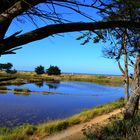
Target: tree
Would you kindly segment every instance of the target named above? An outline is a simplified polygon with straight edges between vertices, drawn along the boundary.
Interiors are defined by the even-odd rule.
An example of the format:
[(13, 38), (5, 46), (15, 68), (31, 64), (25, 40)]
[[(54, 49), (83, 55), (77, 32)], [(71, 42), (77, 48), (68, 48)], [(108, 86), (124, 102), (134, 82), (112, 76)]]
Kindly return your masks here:
[(8, 62), (5, 66), (6, 71), (7, 70), (10, 70), (13, 66), (13, 64), (9, 63)]
[(51, 66), (46, 70), (48, 71), (46, 71), (48, 75), (60, 75), (61, 73), (61, 69), (60, 71), (59, 67), (55, 66)]
[(5, 70), (7, 72), (5, 73), (13, 74), (17, 73), (17, 70), (13, 69), (12, 71), (13, 64), (11, 63), (6, 63), (4, 64), (0, 64), (0, 70)]
[[(127, 36), (125, 33), (123, 36), (122, 34), (121, 41), (119, 44), (116, 44), (114, 45), (116, 46), (112, 46), (112, 43), (111, 46), (111, 47), (107, 49), (105, 48), (104, 47), (103, 53), (106, 58), (109, 58), (114, 59), (118, 62), (118, 66), (121, 72), (122, 72), (122, 76), (124, 77), (124, 83), (125, 95), (124, 100), (126, 104), (129, 98), (129, 73), (128, 69), (129, 65), (132, 66), (130, 65), (132, 64), (129, 64), (129, 60), (131, 61), (130, 57), (129, 59), (130, 55), (129, 57), (130, 54), (127, 48)], [(120, 62), (120, 59), (124, 60), (123, 61), (123, 68)], [(121, 46), (119, 47), (118, 45), (119, 45)]]
[[(119, 48), (115, 46), (114, 48), (109, 49), (109, 52), (105, 47), (105, 51), (113, 58), (114, 57), (118, 62), (121, 57), (124, 53), (125, 70), (121, 69), (123, 72), (125, 77), (126, 87), (126, 94), (125, 98), (127, 102), (128, 96), (129, 80), (128, 73), (128, 59), (129, 57), (134, 55), (137, 56), (137, 60), (135, 64), (135, 67), (138, 67), (134, 69), (134, 75), (132, 81), (132, 91), (131, 96), (125, 107), (124, 116), (125, 120), (126, 119), (132, 118), (137, 110), (139, 102), (140, 91), (139, 93), (138, 91), (139, 85), (140, 83), (138, 79), (139, 79), (139, 72), (140, 74), (137, 62), (138, 63), (140, 48), (139, 50), (140, 42), (140, 32), (138, 28), (136, 29), (138, 30), (133, 30), (125, 28), (121, 28), (115, 29), (117, 28), (113, 29), (94, 31), (97, 35), (98, 36), (92, 37), (90, 36), (94, 33), (90, 32), (88, 33), (77, 39), (79, 39), (86, 38), (82, 44), (84, 44), (88, 42), (93, 38), (94, 42), (95, 43), (100, 41), (100, 39), (105, 40), (105, 38), (108, 38), (108, 35), (112, 34), (114, 39), (114, 34), (116, 39), (116, 41), (117, 39), (119, 44), (121, 40), (121, 44), (122, 44)], [(115, 6), (114, 0), (112, 2), (112, 5), (106, 5), (106, 9), (105, 7), (103, 11), (100, 11), (100, 13), (104, 18), (105, 21), (120, 20), (124, 20), (126, 21), (131, 20), (136, 21), (140, 21), (140, 9), (138, 8), (140, 4), (140, 2), (136, 1), (137, 0), (131, 1), (133, 0), (125, 1), (127, 0), (119, 1), (115, 1), (118, 2), (118, 8), (113, 9), (111, 8)], [(118, 63), (119, 65), (120, 68), (120, 63)], [(111, 39), (112, 37), (109, 36)], [(126, 31), (127, 29), (127, 33)]]
[(17, 73), (17, 70), (15, 69), (11, 70), (6, 70), (6, 73), (13, 74)]
[[(99, 12), (104, 11), (104, 13), (108, 13), (109, 11), (108, 12), (105, 8), (108, 6), (110, 8), (110, 12), (116, 13), (113, 9), (118, 9), (121, 4), (121, 2), (114, 0), (113, 1), (113, 3), (109, 3), (103, 0), (96, 0), (92, 2), (87, 2), (75, 0), (76, 1), (62, 0), (2, 0), (0, 3), (1, 6), (0, 11), (0, 45), (1, 47), (0, 54), (12, 54), (16, 53), (14, 51), (21, 48), (19, 46), (38, 40), (45, 38), (54, 34), (68, 32), (78, 31), (85, 30), (89, 30), (93, 31), (99, 29), (114, 28), (119, 27), (132, 28), (139, 28), (140, 26), (139, 21), (128, 20), (121, 20), (115, 21), (117, 20), (108, 21), (100, 22), (102, 21), (97, 22), (91, 22), (87, 23), (81, 22), (72, 22), (62, 18), (62, 14), (60, 12), (60, 14), (56, 12), (58, 7), (62, 7), (63, 8), (68, 9), (89, 19), (93, 21), (97, 20), (95, 19), (97, 18), (91, 18), (91, 16), (89, 16), (79, 8), (83, 7), (95, 9)], [(34, 18), (37, 17), (41, 20), (42, 18), (52, 22), (53, 20), (53, 24), (47, 25), (45, 25), (29, 32), (21, 33), (21, 31), (15, 32), (10, 36), (6, 37), (6, 32), (8, 28), (9, 28), (12, 21), (16, 18), (20, 20), (20, 16), (24, 16), (32, 21), (35, 25), (37, 24)], [(51, 8), (41, 9), (39, 5), (43, 4), (50, 7)], [(133, 6), (137, 6), (138, 1), (137, 3)]]
[(37, 66), (35, 69), (35, 72), (38, 74), (44, 74), (45, 72), (45, 68), (44, 67), (40, 65), (41, 66)]
[[(140, 26), (140, 11), (139, 9), (140, 1), (136, 0), (113, 0), (109, 1), (103, 0), (94, 0), (90, 2), (85, 2), (85, 0), (72, 0), (74, 1), (68, 0), (1, 0), (0, 3), (1, 6), (0, 9), (0, 55), (9, 54), (14, 54), (16, 50), (21, 48), (20, 46), (25, 44), (45, 38), (54, 34), (61, 33), (77, 31), (82, 31), (89, 30), (96, 35), (97, 30), (106, 29), (120, 29), (120, 30), (125, 28), (129, 29), (129, 38), (132, 34), (131, 41), (135, 38), (133, 35), (134, 32), (139, 32)], [(47, 23), (43, 27), (39, 27), (36, 29), (28, 32), (22, 33), (21, 31), (15, 32), (10, 36), (6, 36), (7, 29), (10, 27), (12, 21), (16, 18), (19, 20), (24, 16), (29, 19), (36, 25), (38, 23), (33, 19), (36, 17), (41, 20), (43, 18)], [(65, 18), (62, 18), (62, 13), (59, 14), (56, 9), (61, 7), (63, 9), (67, 8), (68, 9), (89, 19), (93, 22), (86, 22), (80, 21), (74, 22), (70, 21)], [(82, 12), (81, 7), (91, 8), (98, 11), (97, 12), (101, 14), (101, 16), (108, 17), (109, 15), (113, 15), (113, 19), (107, 20), (98, 20), (92, 16), (92, 17), (86, 14), (88, 13)], [(44, 9), (40, 8), (42, 4), (46, 5), (48, 8)], [(133, 50), (139, 54), (138, 47), (134, 47)], [(121, 18), (127, 13), (128, 20)], [(116, 16), (120, 16), (120, 19), (114, 17)], [(53, 24), (48, 24), (48, 21)], [(85, 41), (88, 42), (89, 38)], [(131, 105), (136, 103), (133, 102)], [(139, 38), (139, 36), (136, 37)], [(89, 10), (84, 10), (87, 11)], [(97, 40), (98, 42), (98, 37)], [(135, 45), (138, 46), (140, 45)], [(140, 92), (139, 95), (140, 97)]]
[(11, 63), (6, 63), (4, 64), (0, 64), (0, 69), (3, 70), (10, 70), (13, 66), (13, 64)]
[[(131, 88), (131, 95), (128, 101), (125, 106), (124, 113), (124, 119), (129, 119), (131, 118), (137, 113), (139, 105), (139, 90), (138, 90), (140, 85), (139, 78), (139, 74), (140, 74), (139, 70), (140, 70), (139, 64), (140, 60), (139, 53), (134, 52), (129, 50), (129, 47), (128, 49), (124, 49), (122, 50), (124, 55), (124, 59), (128, 59), (128, 60), (124, 60), (125, 66), (125, 69), (126, 69), (126, 66), (127, 68), (129, 64), (130, 65), (134, 65), (134, 73), (131, 77), (132, 81)], [(126, 70), (123, 70), (122, 67), (121, 68), (119, 61), (118, 64), (122, 72), (123, 74), (124, 72), (125, 79), (126, 81), (125, 82), (129, 82), (129, 80), (127, 81), (126, 77), (127, 78), (129, 78), (127, 74), (126, 76), (125, 74), (127, 70)], [(129, 57), (131, 56), (132, 58), (132, 54), (137, 58), (135, 64), (134, 63)], [(114, 52), (111, 51), (113, 50), (110, 50), (106, 53), (110, 55), (108, 56), (112, 56), (112, 53), (114, 58), (114, 53)], [(130, 62), (130, 64), (127, 62), (125, 62), (129, 60)], [(116, 53), (115, 54), (117, 54), (117, 58), (118, 56), (118, 52)], [(120, 52), (120, 47), (119, 50)], [(128, 90), (127, 87), (126, 89)], [(128, 84), (130, 83), (126, 83)]]

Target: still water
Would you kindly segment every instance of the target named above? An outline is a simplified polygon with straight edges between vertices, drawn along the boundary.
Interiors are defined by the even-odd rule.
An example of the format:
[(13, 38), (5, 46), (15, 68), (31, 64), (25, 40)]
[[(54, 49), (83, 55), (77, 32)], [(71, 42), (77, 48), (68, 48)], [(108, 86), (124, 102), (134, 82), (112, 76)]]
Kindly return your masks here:
[[(102, 85), (86, 82), (76, 82), (71, 82), (49, 83), (44, 82), (39, 84), (29, 83), (31, 84), (26, 84), (19, 86), (8, 86), (9, 89), (20, 88), (28, 88), (32, 91), (36, 91), (36, 93), (31, 93), (31, 94), (27, 96), (23, 95), (19, 95), (11, 93), (0, 94), (0, 127), (5, 126), (11, 127), (23, 124), (24, 123), (36, 124), (44, 122), (51, 120), (63, 118), (73, 115), (80, 112), (85, 109), (89, 108), (109, 102), (113, 101), (119, 98), (124, 96), (123, 93), (123, 87), (114, 87)], [(47, 95), (43, 94), (44, 91), (54, 92), (57, 94), (51, 94)]]

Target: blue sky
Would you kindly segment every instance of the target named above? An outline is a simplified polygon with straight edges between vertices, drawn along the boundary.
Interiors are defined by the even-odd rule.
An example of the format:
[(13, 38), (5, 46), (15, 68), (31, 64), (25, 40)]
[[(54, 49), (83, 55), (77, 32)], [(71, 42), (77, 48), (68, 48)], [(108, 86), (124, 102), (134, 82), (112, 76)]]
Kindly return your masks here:
[(87, 73), (104, 74), (120, 74), (120, 72), (116, 64), (115, 60), (108, 59), (103, 57), (102, 51), (102, 47), (105, 45), (102, 43), (98, 44), (88, 43), (86, 46), (80, 45), (81, 41), (76, 41), (76, 37), (80, 35), (76, 33), (70, 33), (68, 34), (64, 34), (64, 36), (63, 37), (59, 36), (51, 37), (44, 39), (40, 41), (29, 43), (31, 44), (24, 45), (22, 49), (17, 51), (16, 50), (17, 54), (13, 55), (6, 55), (1, 57), (1, 62), (5, 63), (6, 62), (10, 62), (14, 64), (15, 69), (22, 70), (34, 70), (35, 67), (39, 65), (43, 65), (47, 68), (51, 65), (55, 65), (59, 66), (62, 71), (65, 72)]
[[(13, 55), (6, 55), (1, 57), (1, 63), (4, 63), (9, 62), (13, 63), (15, 69), (19, 70), (23, 70), (32, 71), (36, 66), (41, 65), (45, 66), (45, 68), (47, 68), (51, 65), (57, 65), (63, 71), (61, 72), (78, 73), (83, 73), (104, 74), (121, 74), (121, 73), (118, 68), (116, 63), (115, 60), (108, 59), (103, 57), (102, 50), (103, 46), (108, 46), (108, 44), (98, 43), (99, 44), (94, 44), (91, 42), (85, 45), (85, 46), (79, 44), (83, 41), (77, 41), (76, 39), (80, 34), (75, 32), (73, 33), (67, 33), (59, 35), (57, 35), (38, 41), (34, 42), (24, 45), (22, 49), (17, 51), (16, 50), (17, 54)], [(27, 22), (28, 23), (20, 23), (15, 20), (14, 20), (7, 33), (7, 37), (8, 36), (16, 31), (23, 30), (23, 33), (31, 30), (36, 28), (31, 24)], [(73, 21), (80, 21), (78, 20), (86, 21), (90, 21), (78, 15), (75, 16), (69, 17), (66, 18), (72, 18)], [(38, 21), (37, 22), (39, 26), (43, 26), (43, 22)], [(99, 17), (94, 13), (97, 18)]]

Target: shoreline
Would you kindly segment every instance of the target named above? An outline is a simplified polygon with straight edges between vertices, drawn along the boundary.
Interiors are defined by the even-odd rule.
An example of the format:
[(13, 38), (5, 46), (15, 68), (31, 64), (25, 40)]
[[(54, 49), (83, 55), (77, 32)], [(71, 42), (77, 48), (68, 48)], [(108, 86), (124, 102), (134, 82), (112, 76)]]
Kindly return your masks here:
[[(112, 102), (104, 104), (90, 109), (88, 109), (70, 117), (60, 120), (55, 120), (50, 122), (44, 123), (38, 125), (24, 124), (20, 126), (13, 128), (0, 128), (0, 139), (7, 139), (14, 140), (19, 138), (20, 139), (28, 139), (37, 137), (41, 138), (45, 135), (49, 135), (53, 133), (59, 132), (66, 129), (66, 128), (89, 121), (95, 117), (99, 116), (100, 115), (108, 113), (116, 109), (123, 107), (123, 99)], [(13, 76), (18, 78), (8, 81), (3, 82), (5, 83), (0, 84), (5, 86), (7, 85), (18, 85), (28, 83), (33, 83), (35, 82), (39, 83), (44, 81), (53, 83), (61, 81), (73, 81), (90, 82), (103, 85), (114, 86), (122, 85), (123, 76), (102, 76), (74, 74), (63, 74), (59, 76), (48, 76), (47, 74), (39, 75), (38, 75), (33, 72), (19, 72), (16, 74), (9, 75), (4, 73), (0, 73), (0, 76)], [(33, 92), (34, 91), (28, 91), (28, 89), (26, 89), (26, 91), (20, 91), (8, 90), (8, 89), (4, 91), (7, 91), (14, 92), (18, 95), (22, 95), (26, 92), (27, 94), (24, 95), (27, 95)], [(51, 94), (53, 93), (45, 92), (45, 94)], [(5, 90), (0, 89), (0, 93), (1, 92)], [(56, 94), (58, 93), (54, 93), (52, 94)]]
[(105, 103), (107, 104), (97, 106), (93, 108), (85, 110), (81, 112), (70, 117), (68, 117), (64, 119), (50, 121), (50, 122), (33, 125), (29, 124), (25, 124), (15, 127), (11, 128), (1, 127), (0, 130), (0, 139), (7, 139), (9, 138), (11, 140), (19, 139), (23, 139), (30, 140), (30, 138), (35, 139), (33, 138), (38, 137), (38, 139), (41, 139), (45, 137), (56, 133), (64, 130), (73, 126), (79, 125), (87, 122), (94, 118), (104, 114), (106, 114), (113, 111), (113, 110), (118, 109), (123, 107), (124, 103), (123, 99), (120, 99), (113, 102)]
[(55, 75), (50, 76), (46, 74), (38, 75), (34, 72), (18, 72), (15, 74), (9, 75), (4, 72), (0, 72), (0, 77), (7, 76), (9, 76), (9, 78), (14, 77), (16, 77), (16, 79), (11, 80), (3, 82), (1, 82), (1, 85), (4, 84), (2, 85), (11, 84), (9, 85), (13, 84), (17, 84), (30, 83), (46, 81), (47, 82), (53, 83), (61, 81), (77, 81), (90, 82), (98, 84), (106, 85), (111, 86), (118, 86), (123, 85), (123, 80), (124, 80), (122, 76), (111, 76), (91, 75), (83, 74), (85, 75), (81, 74), (62, 74), (59, 76), (53, 76)]

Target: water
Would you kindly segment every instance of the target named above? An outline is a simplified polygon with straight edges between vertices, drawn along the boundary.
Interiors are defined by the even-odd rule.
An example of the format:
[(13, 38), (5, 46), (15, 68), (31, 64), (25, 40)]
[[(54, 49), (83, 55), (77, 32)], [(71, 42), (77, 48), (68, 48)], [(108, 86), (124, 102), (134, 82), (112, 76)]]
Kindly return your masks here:
[[(24, 87), (28, 88), (32, 91), (35, 91), (39, 93), (31, 93), (31, 94), (27, 96), (23, 95), (16, 95), (12, 93), (0, 94), (0, 127), (5, 126), (11, 127), (23, 124), (24, 123), (36, 124), (44, 122), (51, 120), (63, 118), (73, 115), (80, 112), (85, 109), (89, 108), (109, 102), (113, 101), (121, 97), (123, 97), (123, 88), (121, 87), (114, 87), (96, 84), (91, 83), (87, 82), (63, 82), (52, 84), (48, 84), (50, 83), (42, 82), (44, 83), (36, 84), (26, 84), (19, 86), (8, 86), (9, 89), (20, 88), (24, 88)], [(44, 90), (45, 91), (55, 92), (57, 94), (50, 94), (48, 95), (42, 94)]]

